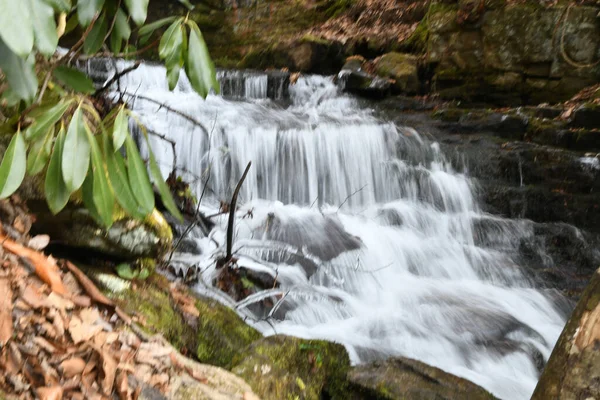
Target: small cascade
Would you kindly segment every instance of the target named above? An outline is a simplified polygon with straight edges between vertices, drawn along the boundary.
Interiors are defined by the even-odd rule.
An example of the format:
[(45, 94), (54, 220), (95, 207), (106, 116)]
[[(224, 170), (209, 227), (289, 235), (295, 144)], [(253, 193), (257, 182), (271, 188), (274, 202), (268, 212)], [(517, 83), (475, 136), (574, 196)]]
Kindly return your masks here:
[[(233, 306), (267, 336), (275, 332), (344, 343), (354, 364), (400, 355), (418, 359), (476, 382), (504, 399), (528, 399), (566, 320), (553, 299), (530, 282), (520, 267), (519, 243), (535, 234), (529, 221), (503, 219), (481, 212), (469, 177), (454, 170), (436, 143), (426, 140), (414, 129), (379, 120), (352, 98), (341, 94), (331, 78), (316, 76), (301, 77), (296, 84), (270, 84), (271, 75), (249, 72), (223, 71), (218, 74), (224, 96), (210, 95), (204, 100), (195, 94), (183, 76), (175, 92), (167, 91), (163, 68), (145, 65), (120, 80), (120, 91), (150, 131), (159, 133), (175, 143), (176, 167), (199, 196), (207, 185), (201, 208), (208, 215), (218, 213), (219, 201), (227, 201), (248, 162), (253, 163), (239, 195), (234, 247), (238, 267), (268, 283), (244, 300), (210, 288), (219, 275), (214, 261), (224, 253), (227, 214), (214, 218), (216, 226), (207, 238), (198, 230), (193, 233), (194, 250), (175, 255), (174, 263), (197, 271), (200, 280), (194, 289)], [(151, 145), (166, 176), (175, 160), (171, 144), (151, 135)], [(289, 100), (285, 105), (272, 100), (284, 98), (289, 89)]]
[[(217, 73), (217, 78), (220, 84), (220, 94), (226, 98), (243, 99), (268, 99), (276, 101), (283, 101), (289, 99), (290, 73), (282, 71), (271, 71), (265, 72), (257, 71), (220, 70)], [(110, 80), (117, 73), (133, 66), (133, 62), (104, 58), (93, 58), (85, 61), (79, 62), (77, 66), (93, 79), (96, 84), (100, 87)], [(149, 64), (143, 64), (138, 67), (136, 72), (128, 74), (121, 80), (129, 89), (148, 84), (153, 85), (157, 89), (166, 90), (168, 86), (164, 76), (164, 70), (162, 66)], [(177, 92), (189, 92), (193, 90), (186, 76), (182, 73), (176, 88)]]

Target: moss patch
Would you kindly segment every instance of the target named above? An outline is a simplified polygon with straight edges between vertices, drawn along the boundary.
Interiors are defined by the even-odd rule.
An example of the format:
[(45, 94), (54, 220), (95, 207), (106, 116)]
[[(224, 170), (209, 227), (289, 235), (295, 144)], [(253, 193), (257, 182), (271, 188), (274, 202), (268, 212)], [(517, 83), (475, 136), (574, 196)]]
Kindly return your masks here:
[(199, 299), (196, 304), (200, 314), (198, 321), (197, 338), (197, 343), (195, 351), (197, 357), (200, 362), (206, 363), (226, 368), (231, 368), (233, 359), (243, 354), (244, 348), (257, 339), (261, 338), (261, 334), (253, 328), (249, 326), (232, 310), (213, 300), (207, 299)]
[(236, 359), (237, 363), (233, 371), (247, 381), (258, 395), (265, 400), (298, 399), (317, 399), (321, 398), (342, 399), (348, 398), (345, 379), (349, 366), (349, 359), (345, 349), (341, 345), (319, 340), (307, 340), (279, 335), (261, 339), (253, 343)]
[(178, 349), (184, 353), (194, 353), (196, 337), (194, 329), (186, 323), (182, 316), (175, 310), (175, 306), (171, 302), (168, 290), (168, 281), (162, 276), (155, 274), (145, 282), (137, 285), (137, 287), (117, 294), (109, 294), (125, 312), (132, 316), (138, 316), (141, 320), (141, 326), (150, 334), (161, 334)]
[(360, 393), (359, 399), (380, 400), (407, 399), (460, 399), (483, 400), (492, 400), (496, 398), (480, 387), (462, 378), (452, 375), (441, 370), (418, 361), (405, 358), (395, 358), (388, 360), (360, 366), (351, 369), (348, 376), (353, 392)]

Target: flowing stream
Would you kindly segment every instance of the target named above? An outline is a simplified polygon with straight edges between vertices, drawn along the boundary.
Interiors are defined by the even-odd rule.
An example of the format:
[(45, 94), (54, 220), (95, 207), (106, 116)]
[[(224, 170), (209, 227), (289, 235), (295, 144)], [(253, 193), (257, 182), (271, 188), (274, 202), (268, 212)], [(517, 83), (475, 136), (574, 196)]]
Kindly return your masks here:
[[(201, 209), (207, 214), (217, 214), (220, 200), (228, 201), (248, 161), (253, 163), (239, 195), (234, 247), (239, 267), (276, 280), (280, 286), (263, 290), (238, 303), (223, 293), (219, 298), (256, 320), (253, 324), (267, 336), (275, 333), (330, 340), (344, 344), (354, 364), (397, 355), (418, 359), (470, 380), (504, 399), (527, 399), (531, 393), (566, 320), (546, 292), (536, 289), (520, 269), (517, 246), (521, 238), (533, 235), (529, 222), (503, 219), (481, 212), (477, 202), (475, 185), (466, 174), (452, 169), (436, 143), (422, 137), (416, 130), (376, 119), (370, 110), (351, 97), (341, 94), (330, 77), (304, 76), (288, 88), (283, 79), (258, 73), (220, 72), (220, 80), (226, 96), (211, 95), (204, 101), (193, 92), (184, 76), (174, 92), (169, 92), (162, 67), (145, 65), (120, 80), (120, 91), (146, 126), (173, 143), (152, 135), (149, 140), (166, 177), (174, 161), (173, 146), (179, 170), (199, 198), (208, 179)], [(198, 291), (214, 295), (217, 291), (210, 288), (219, 271), (215, 270), (215, 259), (224, 254), (227, 214), (214, 218), (216, 226), (207, 238), (198, 228), (191, 233), (196, 249), (176, 254), (175, 262), (199, 272)], [(275, 308), (260, 307), (269, 298)], [(180, 112), (203, 124), (199, 128)]]

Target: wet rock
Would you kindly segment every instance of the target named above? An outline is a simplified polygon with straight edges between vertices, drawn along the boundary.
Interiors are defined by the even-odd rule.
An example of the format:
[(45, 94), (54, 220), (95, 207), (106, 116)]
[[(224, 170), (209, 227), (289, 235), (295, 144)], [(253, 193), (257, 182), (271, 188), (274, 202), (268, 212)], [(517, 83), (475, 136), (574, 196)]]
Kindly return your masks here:
[(490, 400), (496, 398), (480, 387), (462, 378), (452, 375), (441, 370), (418, 361), (401, 357), (397, 357), (384, 361), (380, 361), (370, 364), (353, 367), (348, 374), (348, 378), (353, 394), (350, 398), (354, 400), (365, 399), (375, 400), (416, 399), (444, 399), (448, 400), (461, 399), (473, 399)]
[(293, 70), (301, 72), (314, 73), (327, 75), (336, 73), (342, 65), (344, 61), (342, 45), (337, 42), (309, 35), (305, 35), (300, 39), (292, 43), (289, 47), (287, 52), (292, 64)]
[(332, 398), (348, 398), (345, 388), (346, 373), (350, 366), (349, 359), (345, 349), (341, 345), (319, 340), (307, 340), (281, 335), (277, 335), (261, 339), (253, 343), (243, 351), (238, 358), (232, 372), (245, 379), (260, 397), (266, 400), (277, 400), (290, 398), (307, 399)]
[(418, 73), (418, 58), (412, 55), (393, 52), (382, 55), (375, 63), (375, 73), (381, 77), (388, 78), (393, 80), (392, 91), (396, 93), (416, 94), (420, 88), (420, 83)]
[(575, 109), (573, 113), (571, 125), (577, 128), (600, 129), (600, 105), (584, 104)]
[(456, 133), (467, 133), (471, 132), (482, 133), (486, 132), (495, 134), (500, 137), (508, 139), (522, 139), (527, 129), (529, 122), (529, 118), (522, 114), (515, 112), (507, 114), (500, 113), (483, 110), (472, 110), (452, 109), (437, 110), (432, 116), (440, 119), (445, 122), (442, 127)]
[(345, 230), (337, 218), (333, 216), (310, 215), (302, 218), (291, 218), (283, 220), (274, 215), (270, 217), (269, 226), (266, 236), (268, 239), (287, 243), (300, 249), (306, 248), (309, 253), (324, 261), (330, 261), (345, 252), (358, 249), (362, 246), (361, 240), (345, 231)]
[(560, 289), (563, 293), (571, 297), (579, 295), (585, 288), (591, 275), (600, 263), (600, 252), (596, 250), (600, 244), (596, 236), (578, 229), (573, 226), (562, 223), (533, 223), (531, 236), (523, 238), (519, 244), (519, 254), (527, 271), (532, 272), (532, 276), (537, 277), (539, 285)]
[(367, 73), (361, 70), (354, 70), (342, 69), (338, 75), (338, 81), (341, 85), (344, 91), (368, 98), (379, 99), (389, 96), (391, 92), (391, 83), (388, 79), (384, 79)]
[(591, 399), (600, 397), (600, 269), (594, 273), (588, 286), (583, 294), (565, 327), (551, 355), (532, 397), (532, 400), (575, 399)]

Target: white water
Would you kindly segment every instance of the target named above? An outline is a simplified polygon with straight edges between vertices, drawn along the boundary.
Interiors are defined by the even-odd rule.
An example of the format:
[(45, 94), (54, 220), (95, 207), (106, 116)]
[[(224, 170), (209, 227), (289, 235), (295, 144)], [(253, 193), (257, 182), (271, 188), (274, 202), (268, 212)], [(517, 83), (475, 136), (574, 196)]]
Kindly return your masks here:
[[(266, 100), (267, 78), (255, 77), (244, 82), (245, 101), (232, 101), (213, 95), (204, 101), (192, 92), (184, 78), (175, 92), (168, 92), (162, 68), (144, 66), (121, 81), (121, 88), (159, 101), (204, 123), (205, 132), (178, 115), (145, 100), (126, 97), (147, 127), (175, 141), (178, 166), (189, 172), (181, 175), (196, 182), (194, 188), (199, 196), (210, 164), (209, 192), (202, 201), (207, 215), (218, 211), (218, 200), (228, 200), (247, 162), (253, 163), (240, 195), (235, 244), (239, 266), (276, 275), (281, 288), (253, 298), (259, 300), (275, 294), (287, 293), (273, 313), (271, 324), (262, 321), (254, 324), (265, 334), (281, 333), (344, 343), (354, 364), (395, 355), (412, 357), (474, 381), (504, 399), (526, 399), (533, 392), (538, 376), (533, 355), (547, 359), (565, 322), (549, 298), (531, 286), (516, 263), (519, 239), (533, 234), (528, 222), (504, 220), (480, 212), (469, 177), (452, 170), (436, 144), (422, 139), (415, 130), (376, 120), (369, 110), (361, 109), (352, 98), (340, 95), (329, 77), (303, 77), (290, 89), (292, 105), (284, 107)], [(214, 260), (224, 252), (226, 216), (222, 216), (210, 238), (195, 237), (203, 250), (201, 255), (179, 254), (177, 260), (193, 263), (202, 274), (197, 289), (204, 292), (215, 276)], [(174, 158), (170, 144), (153, 137), (152, 146), (167, 175)], [(237, 304), (238, 311), (249, 313), (246, 307), (252, 298)], [(224, 293), (220, 299), (234, 304)]]

